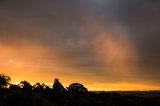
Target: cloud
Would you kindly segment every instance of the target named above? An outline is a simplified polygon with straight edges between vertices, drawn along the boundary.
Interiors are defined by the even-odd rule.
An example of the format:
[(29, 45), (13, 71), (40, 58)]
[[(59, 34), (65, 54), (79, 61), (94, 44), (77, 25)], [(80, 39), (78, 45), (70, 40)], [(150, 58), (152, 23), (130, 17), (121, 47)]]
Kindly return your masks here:
[[(78, 1), (72, 0), (67, 1), (63, 0), (44, 1), (42, 0), (29, 0), (25, 1), (19, 0), (14, 1), (0, 1), (0, 14), (4, 14), (0, 18), (0, 43), (2, 52), (1, 53), (1, 59), (6, 56), (5, 61), (10, 61), (10, 65), (15, 60), (11, 58), (15, 57), (22, 58), (22, 67), (31, 67), (33, 69), (40, 70), (45, 69), (49, 71), (45, 72), (47, 76), (49, 73), (56, 74), (58, 76), (68, 78), (73, 75), (77, 76), (80, 75), (79, 79), (85, 82), (95, 78), (99, 82), (104, 81), (117, 82), (126, 81), (126, 79), (131, 82), (138, 82), (140, 81), (151, 84), (158, 84), (159, 78), (159, 66), (160, 60), (159, 55), (160, 51), (159, 46), (159, 32), (160, 34), (159, 27), (160, 17), (159, 13), (160, 9), (160, 2), (150, 0), (146, 1), (132, 0), (128, 1), (110, 0), (82, 0)], [(63, 72), (66, 75), (59, 75)], [(128, 75), (128, 77), (124, 78), (122, 77)], [(31, 59), (28, 61), (25, 59)], [(19, 64), (18, 60), (16, 64)], [(117, 71), (122, 70), (124, 71)]]

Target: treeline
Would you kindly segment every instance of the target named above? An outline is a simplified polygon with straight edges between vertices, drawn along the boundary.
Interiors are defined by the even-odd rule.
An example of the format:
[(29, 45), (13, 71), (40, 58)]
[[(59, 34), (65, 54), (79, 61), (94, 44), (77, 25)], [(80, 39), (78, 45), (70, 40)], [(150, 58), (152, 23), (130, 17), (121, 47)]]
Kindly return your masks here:
[(88, 91), (86, 87), (85, 87), (81, 84), (77, 83), (73, 83), (71, 84), (66, 88), (64, 87), (58, 79), (55, 79), (52, 87), (50, 87), (44, 84), (37, 83), (32, 86), (29, 82), (25, 81), (21, 81), (18, 85), (12, 84), (10, 83), (11, 79), (10, 77), (2, 74), (0, 76), (0, 106), (160, 106), (160, 97), (147, 97), (149, 98), (140, 97), (129, 95), (123, 95), (113, 92), (94, 92)]

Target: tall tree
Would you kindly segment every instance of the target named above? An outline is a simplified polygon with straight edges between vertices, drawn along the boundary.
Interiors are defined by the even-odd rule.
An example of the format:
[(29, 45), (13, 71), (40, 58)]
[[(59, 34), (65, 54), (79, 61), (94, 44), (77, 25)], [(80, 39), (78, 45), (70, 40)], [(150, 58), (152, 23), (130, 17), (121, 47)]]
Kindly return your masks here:
[(53, 96), (55, 100), (59, 99), (64, 97), (66, 93), (66, 90), (59, 80), (59, 79), (56, 78), (54, 82), (53, 87), (52, 86), (54, 96)]
[(66, 91), (66, 90), (61, 83), (57, 77), (55, 80), (52, 88), (54, 92), (58, 93)]

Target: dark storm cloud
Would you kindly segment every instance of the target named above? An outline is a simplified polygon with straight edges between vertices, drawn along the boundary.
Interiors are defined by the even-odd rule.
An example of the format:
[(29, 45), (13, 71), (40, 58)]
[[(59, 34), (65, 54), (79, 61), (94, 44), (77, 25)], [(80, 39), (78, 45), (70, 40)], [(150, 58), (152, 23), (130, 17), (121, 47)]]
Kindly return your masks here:
[(123, 3), (125, 2), (118, 3), (118, 7), (124, 6), (121, 9), (117, 10), (117, 17), (124, 22), (132, 33), (133, 39), (135, 39), (135, 42), (138, 43), (139, 49), (143, 51), (140, 51), (149, 56), (150, 54), (152, 57), (152, 51), (157, 57), (160, 52), (160, 48), (158, 47), (160, 44), (159, 42), (160, 36), (159, 37), (160, 31), (160, 13), (159, 15), (160, 9), (160, 2), (158, 1), (149, 0), (145, 1), (143, 0), (137, 1), (139, 0), (135, 0), (133, 1), (128, 1), (128, 3)]
[[(115, 23), (117, 22), (123, 26), (129, 32), (129, 36), (135, 44), (139, 52), (140, 57), (139, 64), (142, 70), (138, 73), (142, 80), (147, 78), (152, 79), (156, 79), (152, 82), (156, 82), (160, 81), (159, 77), (160, 73), (160, 56), (159, 58), (160, 50), (159, 46), (160, 44), (160, 2), (157, 0), (130, 0), (126, 1), (118, 0), (13, 0), (0, 0), (0, 43), (4, 43), (9, 45), (13, 44), (17, 45), (22, 42), (32, 42), (53, 47), (62, 48), (71, 48), (75, 50), (79, 50), (81, 48), (85, 48), (92, 49), (91, 43), (93, 39), (95, 39), (96, 34), (96, 30), (90, 32), (93, 23), (97, 23), (107, 29), (112, 22)], [(73, 52), (64, 51), (64, 55), (62, 52), (61, 56), (66, 60), (70, 59), (74, 61), (81, 61), (73, 63), (75, 67), (81, 67), (85, 66), (89, 67), (96, 66), (93, 64), (98, 64), (97, 67), (101, 67), (101, 62), (96, 62), (94, 54), (90, 49), (80, 54), (76, 52), (72, 51)], [(82, 54), (86, 52), (86, 56)], [(90, 64), (92, 60), (94, 63)], [(124, 36), (122, 35), (115, 35), (118, 36)], [(145, 68), (148, 67), (148, 69)]]
[(139, 64), (143, 71), (141, 71), (138, 75), (139, 77), (140, 75), (142, 79), (157, 79), (157, 84), (160, 80), (159, 78), (160, 72), (160, 66), (159, 68), (160, 60), (160, 56), (159, 58), (160, 50), (159, 46), (160, 44), (160, 3), (159, 1), (147, 0), (136, 0), (132, 1), (124, 2), (119, 2), (117, 8), (117, 10), (115, 10), (117, 14), (116, 15), (121, 22), (127, 26), (132, 38), (137, 46), (138, 51), (139, 49), (140, 60)]

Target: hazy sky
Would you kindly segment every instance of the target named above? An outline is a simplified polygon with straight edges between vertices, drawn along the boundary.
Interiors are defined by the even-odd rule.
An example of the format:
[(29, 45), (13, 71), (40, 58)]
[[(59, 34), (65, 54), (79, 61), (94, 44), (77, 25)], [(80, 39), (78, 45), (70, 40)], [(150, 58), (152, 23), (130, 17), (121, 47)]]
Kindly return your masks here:
[(58, 77), (63, 84), (66, 85), (74, 82), (78, 82), (83, 84), (91, 90), (143, 90), (160, 89), (160, 13), (160, 1), (156, 0), (0, 0), (0, 72), (11, 76), (13, 82), (18, 82), (24, 80), (34, 83), (38, 81), (48, 83), (52, 83), (54, 79)]

